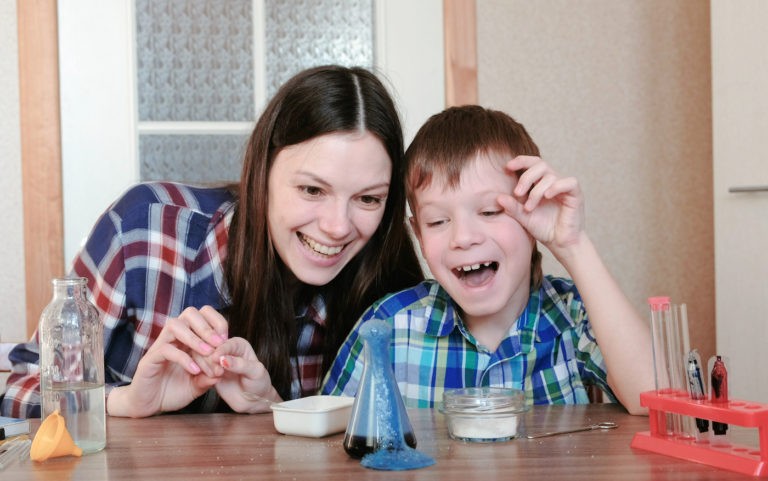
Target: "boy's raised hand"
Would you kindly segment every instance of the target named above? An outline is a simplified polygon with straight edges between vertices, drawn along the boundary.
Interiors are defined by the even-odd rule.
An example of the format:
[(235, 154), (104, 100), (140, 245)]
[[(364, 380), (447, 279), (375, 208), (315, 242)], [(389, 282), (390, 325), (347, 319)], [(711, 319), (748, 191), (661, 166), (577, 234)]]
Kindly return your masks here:
[(538, 156), (517, 156), (505, 165), (508, 175), (518, 176), (518, 181), (511, 195), (499, 195), (498, 201), (508, 215), (516, 219), (535, 239), (543, 244), (557, 256), (561, 251), (578, 242), (583, 229), (584, 215), (584, 199), (577, 180), (572, 177), (562, 177)]

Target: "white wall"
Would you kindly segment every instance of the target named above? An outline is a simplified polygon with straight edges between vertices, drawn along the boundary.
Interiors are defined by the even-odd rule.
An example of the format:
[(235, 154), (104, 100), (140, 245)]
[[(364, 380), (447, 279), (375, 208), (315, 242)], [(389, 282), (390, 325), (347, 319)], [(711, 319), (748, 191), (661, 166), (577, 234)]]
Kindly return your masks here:
[[(0, 210), (3, 214), (2, 229), (3, 247), (0, 251), (0, 342), (18, 342), (26, 339), (25, 302), (25, 286), (21, 173), (21, 156), (19, 110), (16, 0), (0, 0)], [(7, 373), (0, 373), (0, 393), (4, 392)]]
[(2, 228), (2, 249), (0, 249), (0, 341), (20, 341), (26, 339), (25, 300), (25, 288), (21, 167), (21, 157), (19, 103), (16, 0), (0, 0), (0, 211), (3, 215)]
[(717, 345), (719, 354), (727, 356), (730, 397), (768, 403), (768, 375), (764, 368), (768, 362), (768, 317), (765, 310), (768, 288), (768, 191), (749, 193), (729, 193), (731, 187), (760, 185), (768, 187), (768, 93), (768, 56), (765, 52), (768, 3), (763, 0), (738, 1), (712, 0), (713, 142)]

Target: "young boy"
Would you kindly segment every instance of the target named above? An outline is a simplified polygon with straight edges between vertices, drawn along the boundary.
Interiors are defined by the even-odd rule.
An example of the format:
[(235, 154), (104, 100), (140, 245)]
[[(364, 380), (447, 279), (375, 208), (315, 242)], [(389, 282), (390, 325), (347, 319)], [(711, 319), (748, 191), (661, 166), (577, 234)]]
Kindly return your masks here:
[[(650, 332), (605, 267), (583, 227), (584, 216), (583, 197), (577, 179), (560, 176), (539, 157), (538, 148), (523, 127), (506, 114), (476, 106), (453, 107), (431, 117), (419, 131), (407, 151), (406, 182), (412, 214), (411, 223), (434, 279), (381, 299), (366, 311), (341, 348), (324, 382), (322, 393), (354, 395), (363, 370), (362, 341), (357, 332), (362, 323), (375, 317), (393, 323), (392, 367), (407, 406), (432, 407), (441, 402), (444, 389), (480, 386), (510, 387), (524, 390), (530, 403), (589, 403), (586, 385), (597, 385), (613, 401), (617, 400), (631, 413), (640, 415), (639, 393), (654, 388)], [(548, 248), (574, 280), (543, 276), (537, 242)]]

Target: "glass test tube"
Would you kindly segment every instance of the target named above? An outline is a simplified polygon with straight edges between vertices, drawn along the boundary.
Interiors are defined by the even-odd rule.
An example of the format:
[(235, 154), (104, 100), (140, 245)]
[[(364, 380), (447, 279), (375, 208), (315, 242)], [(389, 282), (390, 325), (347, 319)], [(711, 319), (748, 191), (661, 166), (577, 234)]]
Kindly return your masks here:
[[(686, 367), (689, 342), (687, 319), (687, 313), (685, 305), (675, 305), (671, 303), (669, 297), (652, 297), (648, 299), (651, 311), (652, 343), (656, 389), (659, 394), (674, 396), (688, 396), (687, 387)], [(667, 412), (666, 419), (666, 435), (687, 437), (693, 434), (693, 420), (684, 421), (681, 415)]]

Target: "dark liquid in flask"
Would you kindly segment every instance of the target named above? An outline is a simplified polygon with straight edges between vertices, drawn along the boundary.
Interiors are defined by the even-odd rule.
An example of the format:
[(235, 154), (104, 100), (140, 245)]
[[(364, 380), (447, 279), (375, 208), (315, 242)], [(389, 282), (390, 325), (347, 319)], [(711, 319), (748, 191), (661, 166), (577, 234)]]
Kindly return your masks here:
[[(374, 444), (376, 440), (372, 437), (361, 436), (357, 435), (354, 435), (345, 437), (344, 442), (344, 448), (348, 455), (354, 458), (360, 459), (367, 454), (374, 452), (375, 448)], [(416, 438), (413, 432), (403, 433), (403, 438), (406, 444), (412, 448), (416, 449)]]

